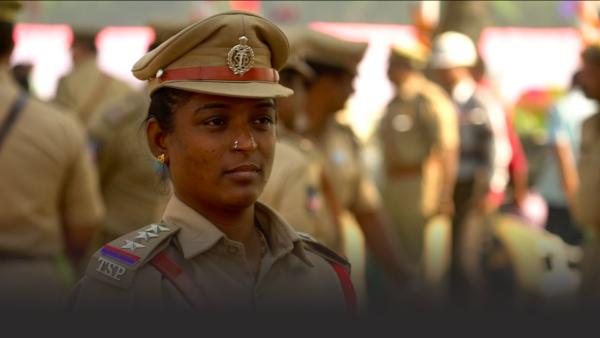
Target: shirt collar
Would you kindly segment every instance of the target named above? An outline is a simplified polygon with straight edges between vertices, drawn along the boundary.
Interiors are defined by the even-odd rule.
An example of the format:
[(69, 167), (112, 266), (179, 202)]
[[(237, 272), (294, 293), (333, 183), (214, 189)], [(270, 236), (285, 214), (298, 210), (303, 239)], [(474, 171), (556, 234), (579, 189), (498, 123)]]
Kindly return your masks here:
[(477, 84), (472, 78), (466, 78), (460, 81), (459, 81), (457, 85), (452, 89), (452, 97), (454, 101), (460, 104), (466, 103), (475, 93)]
[[(167, 205), (163, 215), (163, 220), (168, 224), (174, 224), (180, 227), (177, 239), (184, 257), (188, 259), (207, 251), (213, 247), (220, 241), (227, 237), (216, 226), (203, 216), (180, 200), (177, 196), (173, 195)], [(255, 216), (268, 242), (272, 255), (277, 259), (291, 252), (300, 258), (306, 264), (312, 267), (312, 263), (305, 253), (300, 238), (294, 229), (274, 211), (264, 204), (255, 202)]]

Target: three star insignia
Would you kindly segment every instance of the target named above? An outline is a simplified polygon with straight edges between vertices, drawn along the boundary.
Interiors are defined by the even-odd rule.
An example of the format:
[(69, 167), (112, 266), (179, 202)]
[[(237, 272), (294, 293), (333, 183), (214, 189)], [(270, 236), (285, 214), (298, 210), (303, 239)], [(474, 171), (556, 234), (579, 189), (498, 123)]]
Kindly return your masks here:
[(151, 224), (147, 229), (146, 227), (145, 232), (151, 232), (154, 234), (158, 234), (161, 232), (165, 232), (170, 231), (170, 229), (166, 227), (156, 224)]
[(145, 247), (145, 246), (136, 242), (129, 240), (125, 240), (125, 245), (121, 246), (121, 248), (131, 250), (129, 251), (134, 252), (136, 249)]
[(146, 241), (150, 240), (148, 239), (159, 237), (159, 235), (155, 233), (148, 231), (139, 231), (138, 234), (139, 235), (134, 238), (137, 239), (142, 239)]

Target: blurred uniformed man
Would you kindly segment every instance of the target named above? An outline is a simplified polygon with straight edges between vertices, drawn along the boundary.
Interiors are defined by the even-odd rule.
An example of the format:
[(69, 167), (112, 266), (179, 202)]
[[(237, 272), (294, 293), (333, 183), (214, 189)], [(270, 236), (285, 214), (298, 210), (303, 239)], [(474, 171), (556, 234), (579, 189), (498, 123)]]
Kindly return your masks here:
[[(142, 127), (150, 105), (146, 87), (110, 104), (89, 121), (89, 135), (95, 150), (96, 163), (99, 169), (101, 189), (106, 207), (106, 217), (92, 244), (91, 251), (95, 251), (101, 245), (147, 224), (159, 221), (169, 196), (169, 181), (161, 182), (157, 171), (160, 167), (149, 150)], [(179, 31), (184, 26), (159, 22), (154, 22), (149, 24), (155, 30), (155, 40), (151, 48), (157, 46)]]
[(334, 194), (330, 179), (324, 169), (324, 158), (313, 145), (311, 141), (299, 134), (296, 122), (303, 109), (305, 101), (305, 83), (315, 74), (306, 63), (298, 57), (293, 57), (280, 73), (280, 83), (294, 90), (294, 95), (287, 98), (278, 98), (278, 142), (273, 166), (270, 179), (261, 195), (260, 200), (275, 209), (293, 226), (299, 231), (309, 234), (338, 253), (343, 253), (343, 244), (341, 236), (339, 220), (339, 206)]
[[(575, 217), (579, 224), (591, 231), (592, 237), (585, 246), (585, 254), (582, 269), (582, 283), (581, 292), (582, 302), (586, 305), (596, 307), (600, 306), (600, 246), (599, 242), (600, 236), (600, 208), (597, 201), (600, 191), (600, 114), (596, 113), (584, 120), (581, 132), (581, 143), (580, 156), (578, 162), (578, 171), (580, 182), (575, 204)], [(586, 96), (595, 101), (600, 102), (600, 44), (594, 44), (587, 47), (582, 54), (583, 65), (580, 76), (581, 87)]]
[[(335, 114), (344, 107), (345, 102), (353, 92), (352, 82), (356, 73), (356, 68), (366, 49), (366, 44), (349, 42), (309, 29), (298, 47), (298, 51), (317, 75), (308, 83), (305, 109), (308, 127), (306, 134), (326, 157), (325, 165), (341, 207), (355, 219), (363, 234), (368, 248), (373, 254), (375, 258), (388, 273), (395, 288), (405, 286), (410, 268), (391, 240), (389, 227), (383, 210), (379, 193), (374, 183), (365, 170), (361, 158), (361, 148), (359, 142), (350, 127), (343, 125), (336, 121)], [(346, 223), (343, 231), (349, 231), (351, 223)]]
[(482, 218), (489, 214), (500, 205), (508, 179), (508, 165), (511, 157), (510, 144), (506, 130), (506, 117), (501, 105), (488, 93), (477, 85), (470, 70), (476, 63), (477, 57), (475, 45), (466, 35), (456, 32), (446, 32), (434, 38), (430, 65), (443, 88), (449, 93), (458, 111), (460, 151), (459, 167), (454, 192), (454, 203), (455, 211), (453, 220), (452, 251), (452, 277), (453, 292), (458, 301), (465, 301), (467, 294), (474, 290), (466, 285), (476, 281), (468, 281), (466, 275), (468, 270), (476, 270), (479, 265), (477, 261), (479, 250), (478, 233), (482, 231)]
[(0, 164), (0, 246), (0, 307), (8, 309), (37, 309), (41, 307), (60, 307), (73, 278), (69, 263), (62, 254), (66, 253), (76, 264), (104, 213), (97, 181), (84, 130), (75, 119), (64, 112), (31, 97), (17, 85), (10, 74), (9, 60), (14, 44), (12, 38), (14, 18), (21, 3), (14, 1), (0, 2)]
[(94, 114), (106, 109), (109, 104), (134, 92), (128, 84), (109, 75), (100, 69), (97, 63), (96, 36), (96, 30), (85, 27), (77, 27), (74, 31), (73, 42), (71, 48), (72, 63), (73, 69), (59, 80), (54, 101), (58, 104), (76, 113), (83, 124), (87, 126)]
[(457, 163), (458, 137), (457, 114), (453, 104), (442, 88), (426, 79), (420, 71), (427, 61), (427, 52), (423, 46), (417, 45), (394, 46), (391, 52), (388, 76), (396, 88), (396, 95), (389, 104), (379, 126), (379, 135), (382, 146), (385, 178), (381, 185), (383, 200), (386, 210), (391, 217), (398, 237), (413, 263), (419, 266), (422, 253), (424, 226), (432, 216), (442, 214), (448, 216), (452, 215), (452, 197)]

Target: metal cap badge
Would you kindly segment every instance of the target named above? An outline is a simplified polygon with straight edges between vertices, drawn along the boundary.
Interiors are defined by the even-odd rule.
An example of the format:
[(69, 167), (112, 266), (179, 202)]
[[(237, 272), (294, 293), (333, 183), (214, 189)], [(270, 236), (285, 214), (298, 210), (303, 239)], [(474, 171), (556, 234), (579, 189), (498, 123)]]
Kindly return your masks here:
[(227, 64), (230, 70), (236, 75), (242, 75), (252, 68), (254, 64), (254, 52), (252, 48), (247, 45), (248, 38), (242, 35), (239, 39), (240, 43), (231, 48), (231, 49), (228, 53), (227, 60)]

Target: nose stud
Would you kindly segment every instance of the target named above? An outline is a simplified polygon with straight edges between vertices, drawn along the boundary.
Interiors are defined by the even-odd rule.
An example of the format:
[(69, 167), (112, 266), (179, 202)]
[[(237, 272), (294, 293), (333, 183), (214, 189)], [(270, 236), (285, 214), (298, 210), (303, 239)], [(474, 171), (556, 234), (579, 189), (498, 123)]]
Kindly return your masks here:
[(239, 141), (237, 140), (235, 140), (233, 146), (234, 150), (238, 150), (239, 146)]

